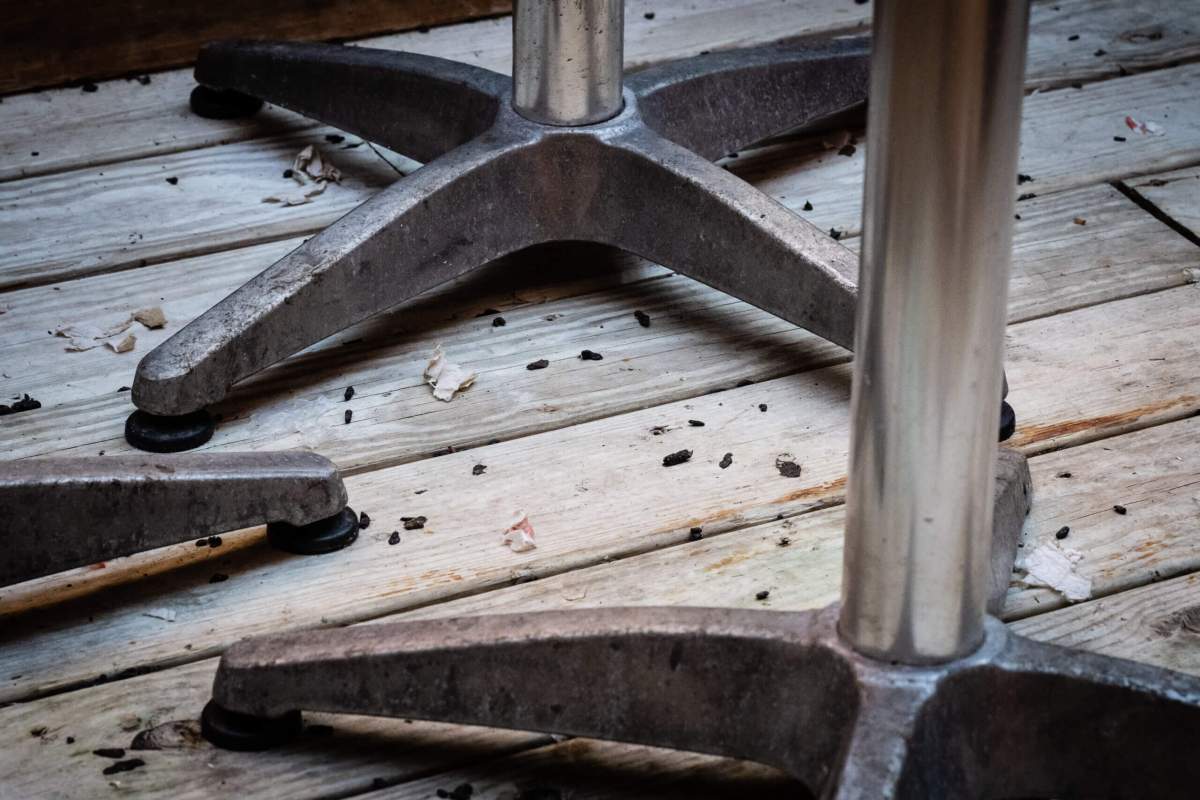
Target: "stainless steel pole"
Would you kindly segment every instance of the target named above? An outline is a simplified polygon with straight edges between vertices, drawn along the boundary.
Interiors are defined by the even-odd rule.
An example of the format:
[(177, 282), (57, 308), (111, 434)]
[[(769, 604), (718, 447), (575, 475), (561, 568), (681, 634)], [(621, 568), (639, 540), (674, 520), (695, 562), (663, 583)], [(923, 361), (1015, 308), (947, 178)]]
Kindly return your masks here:
[(516, 111), (528, 119), (546, 124), (567, 126), (592, 124), (615, 116), (622, 109), (623, 45), (623, 0), (517, 0), (514, 17), (513, 104)]
[(864, 215), (864, 236), (852, 404), (852, 427), (840, 634), (855, 650), (876, 658), (905, 663), (940, 663), (971, 653), (982, 641), (991, 529), (996, 445), (996, 405), (1001, 393), (1001, 366), (1028, 11), (1027, 0), (879, 0), (875, 8)]

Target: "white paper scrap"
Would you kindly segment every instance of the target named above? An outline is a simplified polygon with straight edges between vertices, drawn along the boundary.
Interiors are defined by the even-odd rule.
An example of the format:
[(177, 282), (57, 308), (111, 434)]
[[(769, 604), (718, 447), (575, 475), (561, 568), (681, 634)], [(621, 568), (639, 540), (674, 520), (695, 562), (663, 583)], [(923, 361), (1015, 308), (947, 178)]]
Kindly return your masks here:
[(1016, 563), (1016, 568), (1024, 571), (1026, 575), (1018, 579), (1029, 587), (1047, 587), (1059, 592), (1068, 600), (1074, 602), (1090, 599), (1092, 592), (1091, 580), (1075, 571), (1076, 564), (1083, 558), (1083, 554), (1076, 550), (1061, 547), (1055, 543), (1046, 543), (1023, 555)]
[(477, 378), (476, 373), (467, 370), (461, 366), (448, 361), (440, 345), (435, 348), (434, 354), (424, 370), (424, 379), (433, 388), (433, 396), (437, 399), (448, 402), (459, 392), (469, 388)]

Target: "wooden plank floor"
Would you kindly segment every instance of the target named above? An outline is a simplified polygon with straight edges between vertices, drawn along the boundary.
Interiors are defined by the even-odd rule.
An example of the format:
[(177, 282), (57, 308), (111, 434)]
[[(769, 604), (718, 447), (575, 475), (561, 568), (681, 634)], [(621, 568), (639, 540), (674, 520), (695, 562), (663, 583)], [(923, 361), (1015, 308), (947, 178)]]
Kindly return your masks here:
[[(732, 298), (633, 257), (564, 244), (521, 255), (338, 334), (248, 381), (217, 409), (225, 419), (207, 450), (311, 448), (333, 458), (346, 474), (352, 505), (374, 519), (355, 545), (327, 558), (287, 559), (267, 548), (260, 528), (228, 534), (218, 549), (177, 546), (0, 589), (0, 797), (431, 798), (466, 781), (485, 799), (530, 786), (553, 787), (574, 798), (778, 796), (795, 790), (783, 775), (756, 765), (632, 746), (419, 722), (311, 715), (334, 731), (264, 755), (219, 752), (197, 738), (197, 722), (221, 650), (239, 638), (272, 631), (440, 616), (634, 603), (808, 609), (835, 599), (840, 579), (842, 503), (848, 441), (849, 354)], [(1040, 0), (1034, 2), (1020, 171), (1029, 177), (1018, 211), (1006, 362), (1020, 424), (1011, 445), (1030, 455), (1036, 498), (1024, 535), (1030, 547), (1067, 525), (1095, 598), (1071, 606), (1053, 591), (1012, 585), (1004, 616), (1023, 635), (1200, 674), (1200, 124), (1200, 34), (1193, 1)], [(121, 432), (138, 357), (325, 224), (419, 165), (387, 152), (325, 140), (334, 131), (273, 108), (248, 122), (210, 123), (186, 112), (187, 71), (156, 74), (151, 83), (108, 81), (93, 95), (72, 88), (5, 97), (0, 115), (0, 395), (32, 394), (43, 408), (0, 418), (0, 458), (127, 452)], [(863, 30), (871, 7), (844, 0), (628, 0), (627, 52), (631, 66), (806, 32)], [(864, 147), (849, 158), (802, 139), (771, 144), (730, 159), (728, 167), (857, 250)], [(445, 55), (507, 72), (510, 21), (489, 19), (371, 40), (372, 45)], [(164, 331), (139, 330), (134, 352), (67, 352), (49, 332), (62, 323), (105, 325), (155, 303), (170, 319)], [(348, 180), (305, 207), (277, 208), (260, 199), (284, 187), (277, 176), (305, 144), (321, 145)], [(432, 399), (420, 373), (435, 344), (481, 374), (476, 386), (449, 404)], [(138, 753), (144, 767), (109, 777), (94, 748), (121, 747), (151, 728), (163, 748)], [(537, 550), (517, 555), (499, 546), (499, 533), (513, 507), (527, 509), (540, 537)], [(391, 547), (387, 536), (410, 514), (427, 514), (428, 526)], [(697, 454), (689, 464), (664, 471), (661, 456), (686, 446)], [(785, 452), (803, 465), (800, 477), (783, 477), (774, 463)], [(1161, 125), (1161, 136), (1130, 131), (1126, 116)], [(603, 362), (579, 361), (583, 347), (604, 353)], [(508, 324), (493, 328), (487, 308), (500, 310)], [(550, 369), (526, 371), (540, 357)]]

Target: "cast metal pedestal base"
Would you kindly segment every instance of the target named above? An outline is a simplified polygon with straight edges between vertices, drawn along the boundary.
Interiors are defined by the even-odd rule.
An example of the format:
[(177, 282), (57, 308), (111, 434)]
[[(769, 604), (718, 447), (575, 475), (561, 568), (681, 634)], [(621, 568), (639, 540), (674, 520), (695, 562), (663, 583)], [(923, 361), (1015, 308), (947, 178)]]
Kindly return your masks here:
[(648, 69), (625, 80), (623, 109), (607, 121), (576, 127), (537, 123), (514, 111), (509, 76), (431, 56), (336, 45), (239, 42), (209, 45), (202, 52), (196, 69), (201, 101), (221, 89), (259, 98), (334, 125), (427, 163), (318, 234), (149, 353), (139, 364), (131, 399), (145, 414), (174, 417), (197, 412), (225, 397), (236, 382), (338, 331), (514, 251), (550, 241), (577, 240), (603, 243), (637, 254), (736, 296), (849, 349), (853, 344), (857, 256), (712, 160), (767, 138), (862, 106), (866, 98), (869, 44), (861, 37), (715, 53)]
[(836, 633), (836, 608), (800, 613), (694, 608), (618, 608), (440, 620), (315, 631), (239, 642), (222, 656), (203, 730), (220, 743), (242, 749), (268, 746), (299, 726), (296, 709), (437, 720), (608, 739), (750, 759), (783, 768), (826, 798), (1045, 797), (1179, 798), (1193, 795), (1200, 778), (1200, 680), (1131, 662), (1075, 652), (1018, 637), (989, 617), (984, 643), (972, 656), (936, 667), (904, 667), (870, 660), (845, 647)]
[[(1064, 651), (1011, 636), (999, 622), (991, 623), (985, 645), (967, 660), (932, 668), (896, 668), (861, 657), (844, 646), (835, 634), (835, 612), (791, 613), (734, 610), (629, 608), (379, 625), (269, 637), (236, 644), (223, 656), (211, 700), (202, 713), (202, 730), (212, 743), (232, 750), (258, 750), (280, 744), (300, 729), (300, 710), (412, 717), (607, 738), (753, 759), (780, 766), (831, 797), (952, 796), (998, 790), (1020, 792), (1085, 790), (1101, 779), (1088, 758), (1110, 770), (1141, 758), (1120, 737), (1143, 734), (1161, 716), (1200, 732), (1200, 683), (1134, 664), (1088, 656), (1064, 657)], [(997, 472), (989, 609), (1001, 609), (1022, 524), (1032, 499), (1027, 464), (1017, 452), (1001, 451)], [(1101, 748), (1061, 772), (1054, 771), (1066, 740), (1079, 736)], [(1121, 709), (1102, 732), (1077, 728), (1073, 714), (1107, 711)], [(1106, 762), (1103, 751), (1121, 744), (1123, 757)], [(1155, 751), (1153, 759), (1169, 764), (1170, 753)], [(1185, 752), (1177, 741), (1165, 741), (1165, 747)]]
[(357, 536), (358, 520), (347, 506), (347, 492), (335, 466), (321, 455), (304, 452), (263, 452), (81, 458), (45, 458), (0, 462), (0, 587), (163, 546), (266, 523), (271, 543), (285, 551), (302, 554), (331, 552), (352, 543)]

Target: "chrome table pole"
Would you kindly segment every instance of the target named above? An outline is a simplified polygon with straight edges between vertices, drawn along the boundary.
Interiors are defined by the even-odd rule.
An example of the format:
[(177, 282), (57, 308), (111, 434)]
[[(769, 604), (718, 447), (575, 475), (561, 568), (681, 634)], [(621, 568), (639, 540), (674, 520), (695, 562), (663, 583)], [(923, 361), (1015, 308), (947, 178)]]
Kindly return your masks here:
[(1028, 9), (1026, 2), (922, 0), (915, 2), (880, 2), (877, 6), (870, 95), (862, 261), (852, 400), (852, 441), (848, 483), (841, 633), (860, 653), (910, 664), (947, 661), (972, 652), (982, 641), (992, 529), (992, 486), (996, 461), (995, 398), (1001, 395), (1003, 346)]
[(584, 2), (549, 2), (545, 0), (519, 0), (513, 23), (513, 107), (520, 115), (535, 122), (564, 126), (588, 125), (610, 119), (622, 110), (623, 40), (623, 0), (588, 0)]

